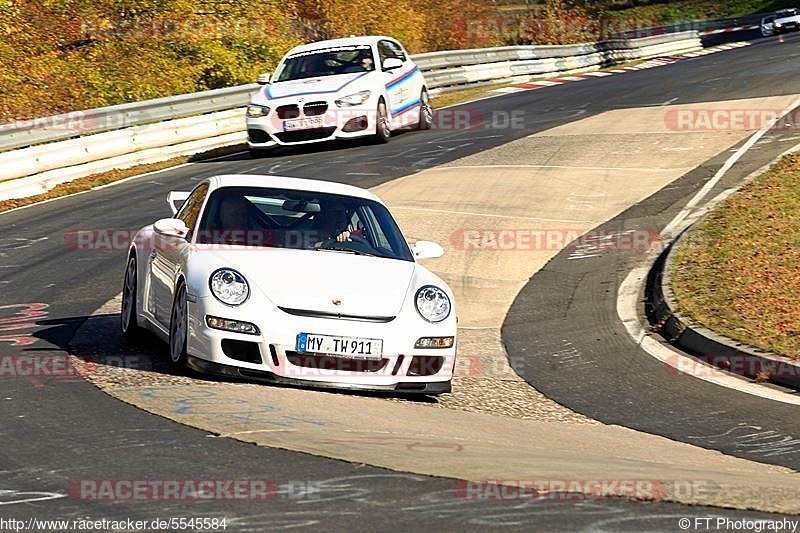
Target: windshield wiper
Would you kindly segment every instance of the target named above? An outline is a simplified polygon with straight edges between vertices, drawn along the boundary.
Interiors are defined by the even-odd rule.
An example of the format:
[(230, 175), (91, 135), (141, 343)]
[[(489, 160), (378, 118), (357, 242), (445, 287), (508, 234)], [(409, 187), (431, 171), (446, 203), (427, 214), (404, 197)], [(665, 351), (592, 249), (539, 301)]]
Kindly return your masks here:
[(335, 252), (348, 253), (356, 255), (370, 256), (375, 257), (385, 257), (380, 255), (368, 252), (346, 248), (340, 247), (320, 247), (315, 249), (319, 251), (330, 251)]

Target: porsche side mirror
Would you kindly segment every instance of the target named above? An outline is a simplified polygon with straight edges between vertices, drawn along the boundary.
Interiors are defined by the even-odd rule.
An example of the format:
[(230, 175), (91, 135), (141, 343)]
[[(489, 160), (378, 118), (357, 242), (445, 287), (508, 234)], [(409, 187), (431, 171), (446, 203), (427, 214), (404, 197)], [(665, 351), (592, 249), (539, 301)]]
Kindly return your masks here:
[(430, 241), (420, 240), (415, 243), (412, 248), (412, 253), (416, 259), (429, 259), (441, 257), (444, 253), (443, 247), (437, 243)]
[(154, 224), (154, 229), (157, 234), (164, 236), (181, 238), (185, 238), (189, 231), (189, 229), (182, 220), (174, 218), (166, 218), (158, 220)]

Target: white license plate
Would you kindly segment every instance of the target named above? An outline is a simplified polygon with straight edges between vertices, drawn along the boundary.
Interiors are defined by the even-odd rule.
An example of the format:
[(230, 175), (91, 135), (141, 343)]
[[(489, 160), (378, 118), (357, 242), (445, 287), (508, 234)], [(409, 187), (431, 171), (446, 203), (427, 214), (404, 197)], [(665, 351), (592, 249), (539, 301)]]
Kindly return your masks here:
[(320, 128), (324, 126), (324, 117), (314, 117), (312, 118), (306, 118), (294, 120), (288, 120), (284, 121), (284, 131), (290, 131)]
[(361, 358), (380, 358), (382, 354), (382, 340), (378, 339), (333, 336), (305, 333), (300, 333), (297, 338), (297, 353), (312, 353), (332, 355)]

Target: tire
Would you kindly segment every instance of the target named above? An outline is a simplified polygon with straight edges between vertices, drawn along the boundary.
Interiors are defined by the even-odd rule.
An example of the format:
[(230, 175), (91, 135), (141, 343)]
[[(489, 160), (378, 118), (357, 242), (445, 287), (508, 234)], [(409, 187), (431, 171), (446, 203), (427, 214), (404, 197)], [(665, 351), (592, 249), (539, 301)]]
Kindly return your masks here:
[(133, 342), (140, 339), (142, 330), (138, 323), (137, 314), (137, 292), (138, 282), (136, 254), (130, 256), (129, 260), (127, 264), (123, 283), (122, 300), (120, 316), (120, 327), (122, 336), (126, 341)]
[(172, 307), (170, 324), (169, 339), (169, 346), (171, 363), (175, 369), (182, 370), (186, 369), (187, 355), (186, 349), (188, 333), (188, 315), (185, 284), (181, 281), (177, 288)]
[(423, 88), (420, 96), (420, 117), (417, 126), (417, 130), (427, 130), (431, 128), (433, 123), (433, 115), (434, 111), (426, 88)]
[(389, 126), (387, 109), (386, 104), (383, 98), (381, 98), (378, 103), (376, 114), (376, 132), (374, 138), (376, 142), (381, 144), (388, 143), (391, 136), (391, 131)]

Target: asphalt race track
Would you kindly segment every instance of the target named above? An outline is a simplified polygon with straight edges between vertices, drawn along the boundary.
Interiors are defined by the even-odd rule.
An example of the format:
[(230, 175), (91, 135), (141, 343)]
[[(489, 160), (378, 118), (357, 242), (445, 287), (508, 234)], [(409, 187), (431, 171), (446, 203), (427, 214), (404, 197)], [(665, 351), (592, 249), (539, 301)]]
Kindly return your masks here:
[[(675, 527), (676, 518), (689, 513), (681, 505), (610, 501), (479, 502), (453, 498), (454, 480), (405, 474), (219, 438), (143, 412), (109, 397), (84, 381), (36, 382), (23, 378), (4, 378), (0, 400), (2, 450), (0, 454), (0, 508), (4, 517), (69, 519), (89, 516), (109, 518), (228, 517), (230, 531), (258, 531), (266, 528), (353, 529), (424, 528), (436, 530), (484, 530), (492, 526), (530, 530), (661, 530)], [(0, 336), (16, 336), (17, 343), (0, 341), (0, 356), (31, 355), (46, 358), (63, 354), (86, 317), (120, 291), (125, 252), (81, 252), (69, 250), (64, 237), (70, 230), (96, 228), (135, 229), (165, 215), (167, 191), (190, 189), (198, 179), (221, 173), (268, 173), (337, 181), (368, 187), (582, 118), (613, 109), (800, 93), (800, 36), (790, 35), (782, 45), (776, 38), (754, 41), (752, 46), (637, 72), (493, 98), (460, 106), (486, 123), (523, 111), (524, 128), (484, 127), (467, 130), (438, 129), (399, 135), (384, 146), (344, 144), (303, 151), (287, 151), (255, 160), (245, 154), (176, 168), (67, 198), (0, 215), (0, 304), (6, 317), (22, 309), (39, 309), (35, 328), (17, 331), (12, 326), (0, 328)], [(747, 396), (686, 377), (670, 376), (657, 361), (638, 351), (615, 316), (616, 287), (639, 258), (617, 254), (573, 261), (564, 252), (532, 279), (513, 306), (502, 331), (511, 357), (525, 360), (519, 373), (539, 390), (563, 404), (603, 422), (614, 423), (758, 461), (799, 468), (800, 426), (790, 406)], [(229, 479), (262, 478), (284, 482), (316, 480), (323, 489), (319, 498), (295, 498), (286, 493), (269, 502), (194, 501), (121, 503), (76, 501), (65, 495), (70, 479)], [(662, 227), (728, 156), (721, 155), (608, 223), (613, 228)], [(799, 142), (790, 132), (775, 132), (720, 184), (721, 188)], [(570, 369), (536, 355), (561, 351), (567, 337), (587, 364)], [(754, 517), (766, 515), (694, 507), (692, 515)], [(762, 441), (752, 435), (763, 431)]]
[[(584, 258), (576, 257), (572, 250), (564, 250), (535, 275), (519, 295), (504, 323), (503, 338), (518, 373), (539, 390), (560, 403), (604, 423), (618, 424), (756, 461), (800, 469), (800, 421), (796, 419), (797, 406), (773, 401), (709, 384), (689, 375), (681, 375), (641, 350), (627, 333), (617, 314), (617, 291), (626, 274), (643, 259), (644, 252), (606, 253)], [(661, 230), (728, 157), (726, 152), (600, 227), (599, 232), (622, 232), (632, 229)], [(709, 197), (737, 182), (798, 143), (796, 132), (773, 132), (767, 135), (712, 191)], [(542, 354), (562, 354), (556, 358)]]

